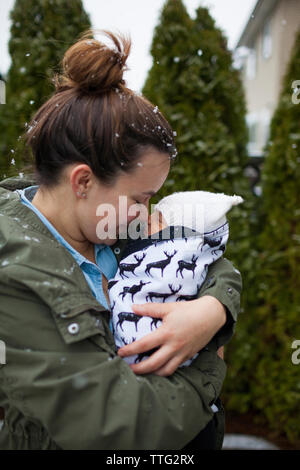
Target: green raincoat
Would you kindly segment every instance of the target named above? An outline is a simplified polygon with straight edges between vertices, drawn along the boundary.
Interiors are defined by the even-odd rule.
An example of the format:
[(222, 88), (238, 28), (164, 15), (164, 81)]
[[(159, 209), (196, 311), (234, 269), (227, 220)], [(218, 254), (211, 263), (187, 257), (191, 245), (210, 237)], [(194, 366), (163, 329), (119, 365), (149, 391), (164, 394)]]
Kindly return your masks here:
[[(0, 449), (152, 449), (181, 449), (199, 433), (213, 417), (211, 405), (220, 394), (227, 367), (215, 351), (230, 340), (240, 308), (241, 275), (226, 258), (221, 258), (209, 267), (207, 277), (197, 296), (212, 295), (226, 306), (227, 322), (189, 367), (179, 368), (170, 377), (161, 377), (154, 374), (135, 375), (125, 361), (117, 355), (113, 337), (109, 327), (110, 314), (94, 297), (81, 270), (70, 253), (56, 240), (36, 214), (20, 202), (20, 195), (12, 191), (36, 184), (32, 178), (10, 178), (0, 182), (0, 339), (6, 345), (6, 364), (0, 364), (0, 407), (4, 408), (5, 418), (0, 435)], [(218, 447), (221, 447), (224, 433), (223, 407), (217, 414), (218, 428)], [(126, 240), (118, 240), (112, 248), (119, 262)]]

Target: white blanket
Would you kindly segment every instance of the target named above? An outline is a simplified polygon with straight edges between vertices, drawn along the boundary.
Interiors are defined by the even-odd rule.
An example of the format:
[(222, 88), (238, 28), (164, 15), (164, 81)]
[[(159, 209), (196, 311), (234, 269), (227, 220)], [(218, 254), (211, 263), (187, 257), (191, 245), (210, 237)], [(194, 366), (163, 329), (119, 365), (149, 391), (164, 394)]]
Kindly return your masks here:
[[(117, 348), (121, 347), (141, 338), (160, 326), (162, 321), (154, 318), (134, 314), (131, 307), (132, 303), (141, 304), (148, 302), (168, 302), (194, 300), (206, 277), (208, 266), (222, 256), (225, 250), (229, 235), (229, 225), (225, 214), (234, 206), (244, 201), (240, 196), (228, 196), (222, 193), (213, 193), (201, 191), (175, 193), (163, 199), (155, 208), (161, 211), (170, 225), (160, 232), (160, 241), (151, 237), (144, 239), (130, 240), (124, 251), (115, 277), (108, 282), (108, 290), (112, 315), (112, 325)], [(202, 205), (203, 218), (195, 218), (191, 211), (192, 217), (183, 219), (184, 205), (181, 212), (178, 201), (192, 201), (192, 205), (198, 204)], [(148, 352), (123, 358), (130, 364), (139, 362), (149, 356), (153, 351)], [(179, 220), (188, 220), (189, 226), (185, 225), (183, 230), (182, 224), (178, 225)], [(197, 355), (180, 365), (187, 366)], [(176, 210), (172, 213), (169, 209), (176, 205)]]
[[(150, 317), (134, 315), (131, 307), (132, 303), (159, 302), (171, 302), (197, 299), (197, 294), (206, 277), (208, 266), (223, 255), (229, 234), (228, 221), (222, 226), (210, 233), (206, 233), (204, 239), (202, 235), (156, 241), (141, 240), (130, 243), (132, 252), (121, 260), (116, 276), (108, 283), (112, 315), (112, 321), (115, 340), (117, 348), (123, 346), (141, 338), (161, 325), (161, 321)], [(145, 354), (123, 357), (129, 363), (136, 363), (150, 355)], [(190, 365), (190, 359), (181, 365)], [(144, 244), (144, 249), (138, 247)]]

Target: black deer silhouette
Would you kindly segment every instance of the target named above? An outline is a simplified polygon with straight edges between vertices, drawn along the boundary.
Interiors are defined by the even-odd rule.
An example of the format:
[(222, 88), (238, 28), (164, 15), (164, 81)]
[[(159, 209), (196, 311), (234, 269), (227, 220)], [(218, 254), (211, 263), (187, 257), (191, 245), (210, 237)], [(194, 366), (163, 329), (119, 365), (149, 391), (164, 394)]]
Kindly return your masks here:
[(176, 300), (176, 302), (179, 301), (186, 301), (193, 300), (197, 298), (197, 294), (192, 294), (194, 295), (183, 295), (179, 296)]
[(137, 292), (141, 291), (143, 286), (150, 283), (151, 282), (145, 282), (145, 283), (141, 280), (139, 284), (131, 286), (124, 286), (123, 291), (119, 293), (119, 296), (122, 296), (122, 300), (124, 300), (124, 296), (127, 294), (131, 294), (132, 302), (134, 301), (134, 296)]
[(225, 249), (226, 248), (224, 244), (222, 245), (220, 245), (220, 247), (213, 250), (212, 249), (212, 254), (215, 255), (216, 255), (218, 251), (222, 251), (220, 252), (224, 253)]
[(172, 284), (168, 284), (168, 286), (171, 291), (172, 292), (166, 293), (152, 292), (148, 292), (146, 297), (146, 301), (148, 301), (149, 297), (151, 302), (152, 302), (152, 299), (155, 298), (163, 299), (163, 303), (165, 302), (166, 298), (176, 294), (182, 287), (182, 285), (180, 285), (178, 289), (173, 289)]
[(167, 259), (162, 260), (150, 263), (148, 263), (146, 267), (145, 272), (147, 275), (151, 275), (150, 273), (150, 269), (156, 268), (161, 269), (161, 274), (163, 277), (163, 271), (167, 265), (171, 262), (171, 258), (177, 253), (176, 249), (173, 254), (169, 255), (165, 250), (164, 253), (167, 258)]
[(112, 288), (115, 284), (119, 282), (119, 280), (110, 280), (107, 285), (108, 286), (108, 290)]
[(138, 354), (134, 362), (135, 363), (137, 363), (141, 361), (144, 357), (148, 357), (149, 356), (153, 353), (159, 349), (159, 347), (155, 347), (157, 348), (154, 348), (148, 351), (143, 352)]
[(194, 277), (194, 271), (196, 266), (196, 262), (198, 258), (195, 254), (192, 257), (191, 262), (188, 262), (183, 260), (179, 260), (178, 263), (178, 268), (176, 271), (176, 278), (177, 276), (177, 272), (179, 271), (181, 275), (182, 279), (183, 277), (182, 272), (184, 269), (193, 271), (193, 279)]
[(146, 257), (146, 253), (143, 253), (141, 258), (139, 259), (136, 254), (134, 256), (137, 262), (138, 263), (120, 263), (119, 266), (119, 271), (122, 278), (123, 280), (123, 276), (128, 278), (129, 277), (124, 274), (124, 271), (128, 271), (133, 273), (134, 274), (135, 274), (134, 271), (142, 262), (145, 257)]
[(120, 336), (121, 340), (125, 346), (126, 345), (131, 344), (132, 341), (133, 342), (137, 339), (133, 337), (132, 338), (131, 342), (128, 342), (127, 342), (125, 338), (121, 336), (121, 338)]
[(184, 301), (182, 300), (186, 301), (193, 300), (196, 298), (197, 298), (197, 294), (201, 284), (197, 284), (197, 290), (195, 294), (189, 295), (189, 294), (177, 296), (179, 297), (176, 299), (176, 303), (178, 301)]
[(150, 326), (150, 327), (152, 331), (152, 327), (153, 325), (156, 329), (157, 328), (157, 324), (160, 320), (161, 321), (163, 320), (160, 318), (154, 318), (156, 317), (152, 318), (152, 320)]
[(222, 241), (222, 237), (217, 238), (213, 239), (209, 237), (204, 236), (203, 245), (203, 247), (201, 248), (201, 252), (202, 250), (205, 245), (209, 245), (209, 247), (214, 247), (218, 246), (221, 242)]
[(135, 323), (135, 327), (137, 332), (137, 325), (138, 321), (143, 317), (137, 315), (132, 312), (120, 312), (118, 315), (119, 320), (118, 321), (116, 325), (116, 330), (119, 324), (122, 331), (124, 331), (122, 327), (123, 322), (126, 321), (132, 322)]

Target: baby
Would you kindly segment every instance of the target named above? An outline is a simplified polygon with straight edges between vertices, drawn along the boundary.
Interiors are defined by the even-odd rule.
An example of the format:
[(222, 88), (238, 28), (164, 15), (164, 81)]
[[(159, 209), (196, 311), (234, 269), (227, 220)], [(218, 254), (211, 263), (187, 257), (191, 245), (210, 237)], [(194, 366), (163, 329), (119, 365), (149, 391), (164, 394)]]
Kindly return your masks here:
[[(234, 206), (244, 201), (240, 196), (228, 196), (222, 193), (212, 193), (204, 191), (176, 192), (164, 198), (155, 206), (153, 214), (148, 218), (148, 232), (145, 237), (134, 240), (130, 239), (125, 248), (115, 277), (108, 282), (108, 293), (112, 315), (112, 325), (117, 349), (141, 338), (160, 326), (162, 322), (158, 319), (134, 314), (131, 308), (132, 303), (141, 304), (147, 302), (168, 302), (192, 300), (197, 298), (197, 294), (206, 277), (208, 266), (223, 255), (229, 235), (229, 225), (225, 214)], [(153, 351), (149, 351), (136, 355), (123, 357), (130, 364), (139, 362), (150, 355)], [(184, 362), (179, 366), (188, 366), (197, 355)]]

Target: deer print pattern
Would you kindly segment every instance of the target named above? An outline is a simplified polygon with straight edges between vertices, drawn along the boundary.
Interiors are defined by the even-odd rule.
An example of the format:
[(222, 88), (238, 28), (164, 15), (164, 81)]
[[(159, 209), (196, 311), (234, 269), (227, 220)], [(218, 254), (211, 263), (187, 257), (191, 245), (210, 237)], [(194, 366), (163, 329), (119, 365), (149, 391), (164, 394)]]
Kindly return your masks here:
[[(161, 319), (138, 315), (133, 312), (131, 304), (142, 304), (148, 302), (160, 302), (164, 303), (171, 302), (188, 301), (197, 298), (197, 294), (205, 280), (209, 265), (222, 256), (225, 250), (229, 232), (228, 222), (212, 232), (204, 233), (204, 237), (199, 234), (187, 237), (177, 237), (167, 240), (157, 240), (153, 243), (146, 243), (142, 249), (140, 244), (138, 249), (133, 248), (130, 254), (125, 256), (121, 261), (115, 277), (108, 282), (108, 291), (111, 308), (113, 331), (117, 348), (121, 347), (143, 337), (162, 325)], [(136, 363), (147, 358), (154, 351), (148, 351), (138, 355), (123, 357), (129, 364)], [(188, 366), (196, 356), (184, 362), (181, 366)]]

